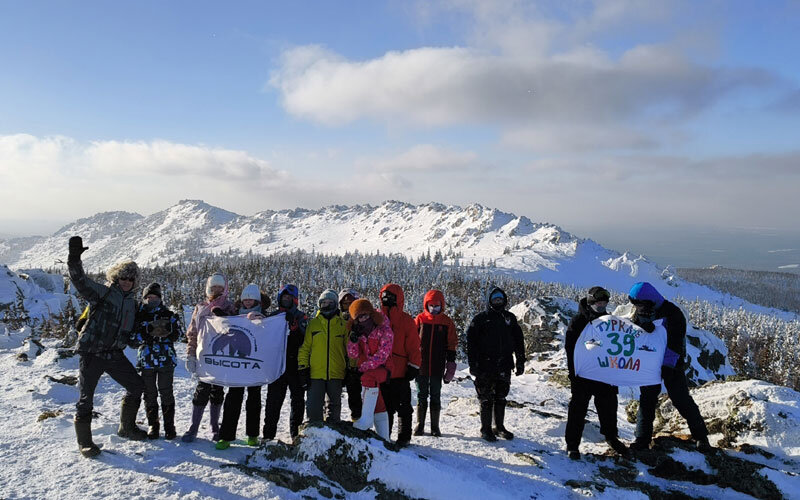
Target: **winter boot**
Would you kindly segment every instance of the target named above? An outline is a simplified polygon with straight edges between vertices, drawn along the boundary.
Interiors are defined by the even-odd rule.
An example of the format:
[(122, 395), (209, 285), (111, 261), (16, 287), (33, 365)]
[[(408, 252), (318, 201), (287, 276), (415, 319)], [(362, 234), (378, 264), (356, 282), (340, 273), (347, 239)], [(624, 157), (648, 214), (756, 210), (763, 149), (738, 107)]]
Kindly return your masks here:
[(491, 427), (492, 419), (492, 403), (489, 401), (481, 401), (480, 408), (481, 430), (480, 428), (481, 438), (489, 442), (495, 442), (497, 439), (494, 434)]
[(606, 443), (618, 454), (623, 457), (629, 456), (630, 452), (627, 446), (623, 443), (616, 437), (606, 438)]
[(249, 446), (253, 446), (254, 447), (259, 446), (260, 442), (257, 436), (248, 436), (246, 440), (246, 444)]
[(218, 440), (215, 445), (216, 450), (225, 450), (229, 448), (230, 446), (230, 441), (222, 440)]
[(572, 460), (580, 460), (581, 456), (579, 451), (577, 450), (568, 450), (567, 453), (568, 453), (568, 457)]
[(431, 435), (435, 437), (441, 437), (441, 432), (439, 426), (440, 413), (441, 409), (439, 406), (434, 406), (432, 405), (430, 409), (431, 425)]
[(74, 421), (74, 424), (79, 450), (82, 455), (87, 458), (92, 458), (98, 455), (101, 451), (99, 447), (93, 442), (91, 432), (91, 422)]
[(427, 406), (421, 403), (417, 405), (417, 424), (414, 430), (413, 434), (416, 436), (421, 436), (425, 434), (424, 430), (427, 410)]
[(495, 401), (493, 408), (494, 414), (495, 426), (493, 430), (496, 436), (508, 440), (512, 440), (515, 435), (504, 427), (504, 418), (506, 406), (506, 400), (502, 400), (500, 401)]
[[(362, 430), (367, 430), (373, 427), (374, 419), (374, 412), (379, 393), (379, 388), (364, 388), (363, 390), (363, 396), (362, 413), (360, 419), (352, 425), (353, 427)], [(388, 425), (388, 419), (387, 421), (387, 427)]]
[(138, 398), (135, 402), (123, 399), (120, 416), (120, 425), (118, 429), (118, 435), (121, 437), (137, 441), (143, 440), (147, 438), (147, 432), (137, 426), (136, 419), (139, 407), (139, 402)]
[(162, 406), (162, 410), (164, 425), (164, 431), (165, 439), (170, 440), (174, 439), (177, 435), (174, 423), (175, 408), (174, 404), (170, 405)]
[(389, 425), (387, 412), (381, 412), (374, 415), (374, 424), (376, 433), (383, 439), (388, 441), (390, 437)]
[(411, 419), (410, 415), (409, 417), (398, 417), (399, 427), (398, 432), (398, 436), (396, 442), (398, 445), (403, 446), (410, 444), (412, 432), (411, 425)]
[(190, 427), (182, 437), (181, 440), (184, 442), (193, 442), (196, 438), (205, 408), (205, 405), (193, 405), (192, 417)]
[(631, 452), (635, 452), (644, 450), (648, 450), (650, 447), (650, 438), (637, 438), (629, 445), (629, 449)]
[(710, 453), (714, 448), (711, 446), (707, 437), (703, 437), (696, 440), (696, 449), (700, 452), (705, 454)]
[(160, 430), (158, 410), (158, 406), (148, 406), (145, 410), (149, 426), (147, 434), (148, 439), (158, 439)]
[(220, 425), (220, 416), (222, 405), (220, 404), (213, 404), (213, 402), (210, 406), (210, 422), (212, 433), (212, 441), (219, 441)]

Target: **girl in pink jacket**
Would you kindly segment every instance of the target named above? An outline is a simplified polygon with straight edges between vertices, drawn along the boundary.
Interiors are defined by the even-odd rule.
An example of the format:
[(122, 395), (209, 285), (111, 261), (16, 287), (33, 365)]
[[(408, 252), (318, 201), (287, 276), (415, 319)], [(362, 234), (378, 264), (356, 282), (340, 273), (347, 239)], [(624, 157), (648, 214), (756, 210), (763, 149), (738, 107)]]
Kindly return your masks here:
[[(206, 300), (195, 307), (191, 320), (186, 332), (188, 344), (186, 366), (187, 371), (194, 375), (197, 369), (197, 339), (200, 327), (201, 321), (212, 315), (222, 316), (235, 315), (236, 311), (233, 304), (228, 297), (229, 292), (227, 279), (221, 274), (216, 273), (208, 278), (206, 285)], [(205, 407), (210, 402), (210, 421), (212, 432), (212, 439), (216, 442), (219, 438), (219, 422), (220, 412), (224, 398), (224, 387), (199, 381), (192, 400), (193, 406), (192, 418), (190, 427), (181, 439), (185, 442), (192, 442), (196, 437)]]
[(393, 342), (393, 333), (388, 318), (383, 314), (375, 310), (367, 299), (358, 299), (351, 304), (349, 310), (351, 318), (348, 322), (350, 337), (347, 347), (349, 357), (357, 360), (358, 368), (361, 373), (362, 397), (362, 413), (360, 419), (353, 424), (356, 429), (367, 430), (374, 426), (377, 434), (385, 440), (389, 440), (389, 423), (385, 405), (378, 386), (391, 376), (391, 358)]

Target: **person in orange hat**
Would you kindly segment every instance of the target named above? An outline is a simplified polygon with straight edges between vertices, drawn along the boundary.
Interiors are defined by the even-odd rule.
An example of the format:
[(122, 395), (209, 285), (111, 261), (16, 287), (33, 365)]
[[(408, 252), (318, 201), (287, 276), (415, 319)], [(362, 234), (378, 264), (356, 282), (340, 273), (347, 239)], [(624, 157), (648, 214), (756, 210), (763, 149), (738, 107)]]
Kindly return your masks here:
[(421, 361), (420, 339), (416, 324), (411, 316), (403, 310), (404, 306), (404, 292), (399, 285), (391, 283), (384, 286), (380, 291), (381, 311), (390, 320), (392, 330), (394, 334), (394, 344), (392, 352), (393, 360), (393, 368), (391, 376), (391, 383), (382, 385), (381, 391), (387, 402), (387, 408), (389, 416), (389, 428), (391, 433), (394, 413), (398, 414), (399, 425), (397, 441), (398, 445), (407, 445), (411, 439), (412, 414), (410, 381), (415, 380), (418, 374)]
[(353, 424), (356, 429), (367, 430), (374, 426), (379, 436), (388, 441), (390, 434), (389, 422), (385, 404), (379, 388), (380, 384), (387, 380), (392, 369), (393, 332), (388, 319), (384, 314), (375, 310), (367, 299), (358, 299), (351, 304), (349, 310), (351, 318), (346, 325), (350, 333), (347, 348), (348, 356), (356, 360), (358, 368), (361, 373), (362, 395), (362, 410), (360, 418)]
[(441, 436), (439, 421), (441, 405), (440, 399), (442, 382), (449, 383), (455, 375), (456, 365), (455, 361), (458, 337), (454, 323), (449, 316), (445, 314), (445, 296), (440, 290), (429, 290), (423, 299), (423, 312), (416, 317), (415, 321), (421, 341), (421, 360), (420, 373), (416, 380), (418, 392), (417, 417), (417, 424), (414, 430), (414, 435), (423, 435), (428, 404), (428, 398), (430, 394), (431, 436)]

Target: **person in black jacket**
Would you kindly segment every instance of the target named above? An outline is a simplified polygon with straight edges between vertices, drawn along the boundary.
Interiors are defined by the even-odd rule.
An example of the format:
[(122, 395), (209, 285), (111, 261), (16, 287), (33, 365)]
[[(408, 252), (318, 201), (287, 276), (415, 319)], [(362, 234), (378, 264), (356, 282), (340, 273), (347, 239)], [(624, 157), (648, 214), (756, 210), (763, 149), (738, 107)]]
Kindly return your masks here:
[(274, 439), (277, 431), (277, 426), (280, 416), (280, 411), (288, 389), (290, 393), (290, 434), (292, 438), (297, 437), (305, 412), (305, 389), (298, 373), (298, 352), (304, 340), (308, 320), (307, 315), (298, 309), (299, 299), (299, 290), (295, 285), (290, 284), (283, 286), (277, 298), (278, 309), (272, 312), (270, 316), (285, 312), (290, 331), (287, 345), (286, 360), (286, 366), (284, 374), (275, 381), (268, 385), (265, 409), (265, 419), (263, 429), (263, 439), (268, 440)]
[(142, 302), (138, 304), (135, 320), (135, 326), (131, 336), (130, 346), (138, 348), (137, 365), (145, 385), (144, 398), (146, 414), (149, 426), (148, 438), (156, 440), (159, 436), (158, 397), (160, 393), (164, 427), (165, 438), (169, 440), (176, 438), (176, 430), (174, 425), (175, 405), (173, 390), (174, 369), (177, 364), (177, 358), (173, 343), (183, 334), (178, 316), (165, 306), (162, 301), (161, 284), (151, 283), (142, 292)]
[[(710, 450), (707, 428), (697, 406), (689, 392), (685, 371), (686, 367), (685, 357), (686, 353), (686, 319), (679, 307), (665, 299), (650, 283), (640, 282), (633, 285), (629, 293), (629, 299), (635, 308), (633, 322), (649, 332), (654, 330), (653, 322), (662, 318), (667, 334), (667, 347), (662, 367), (662, 380), (671, 401), (676, 409), (687, 422), (693, 438), (700, 452)], [(649, 448), (652, 437), (656, 407), (661, 388), (659, 384), (640, 387), (640, 397), (635, 434), (636, 438), (630, 448), (635, 451)]]
[[(512, 370), (519, 376), (524, 373), (525, 352), (523, 334), (514, 314), (505, 310), (509, 300), (502, 289), (495, 287), (488, 293), (488, 308), (474, 317), (467, 330), (467, 351), (470, 374), (474, 376), (474, 384), (480, 404), (481, 436), (486, 441), (496, 441), (496, 435), (505, 439), (513, 439), (513, 434), (504, 427), (504, 417)], [(492, 429), (492, 415), (496, 424)]]
[(610, 447), (622, 455), (627, 455), (628, 449), (618, 438), (617, 416), (618, 398), (618, 388), (612, 385), (576, 376), (574, 365), (574, 350), (579, 337), (587, 325), (594, 320), (606, 314), (606, 309), (610, 296), (609, 292), (602, 287), (596, 286), (589, 289), (587, 297), (580, 299), (578, 313), (570, 320), (565, 337), (565, 349), (567, 355), (571, 393), (565, 437), (569, 457), (576, 460), (580, 458), (579, 446), (581, 440), (590, 399), (594, 396), (594, 402), (600, 424), (600, 430)]

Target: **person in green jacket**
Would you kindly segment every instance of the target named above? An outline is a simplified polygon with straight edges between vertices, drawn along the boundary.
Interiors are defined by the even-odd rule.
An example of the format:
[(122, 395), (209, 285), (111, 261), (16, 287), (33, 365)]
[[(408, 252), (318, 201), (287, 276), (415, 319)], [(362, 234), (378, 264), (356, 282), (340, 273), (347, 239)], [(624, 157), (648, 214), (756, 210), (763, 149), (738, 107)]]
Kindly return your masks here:
[(315, 317), (310, 320), (305, 332), (304, 342), (299, 350), (298, 368), (302, 384), (308, 388), (307, 413), (310, 422), (323, 422), (323, 405), (326, 394), (328, 398), (328, 421), (336, 422), (340, 421), (342, 388), (347, 366), (347, 332), (346, 323), (339, 313), (337, 292), (328, 288), (319, 296), (318, 303), (319, 309)]

